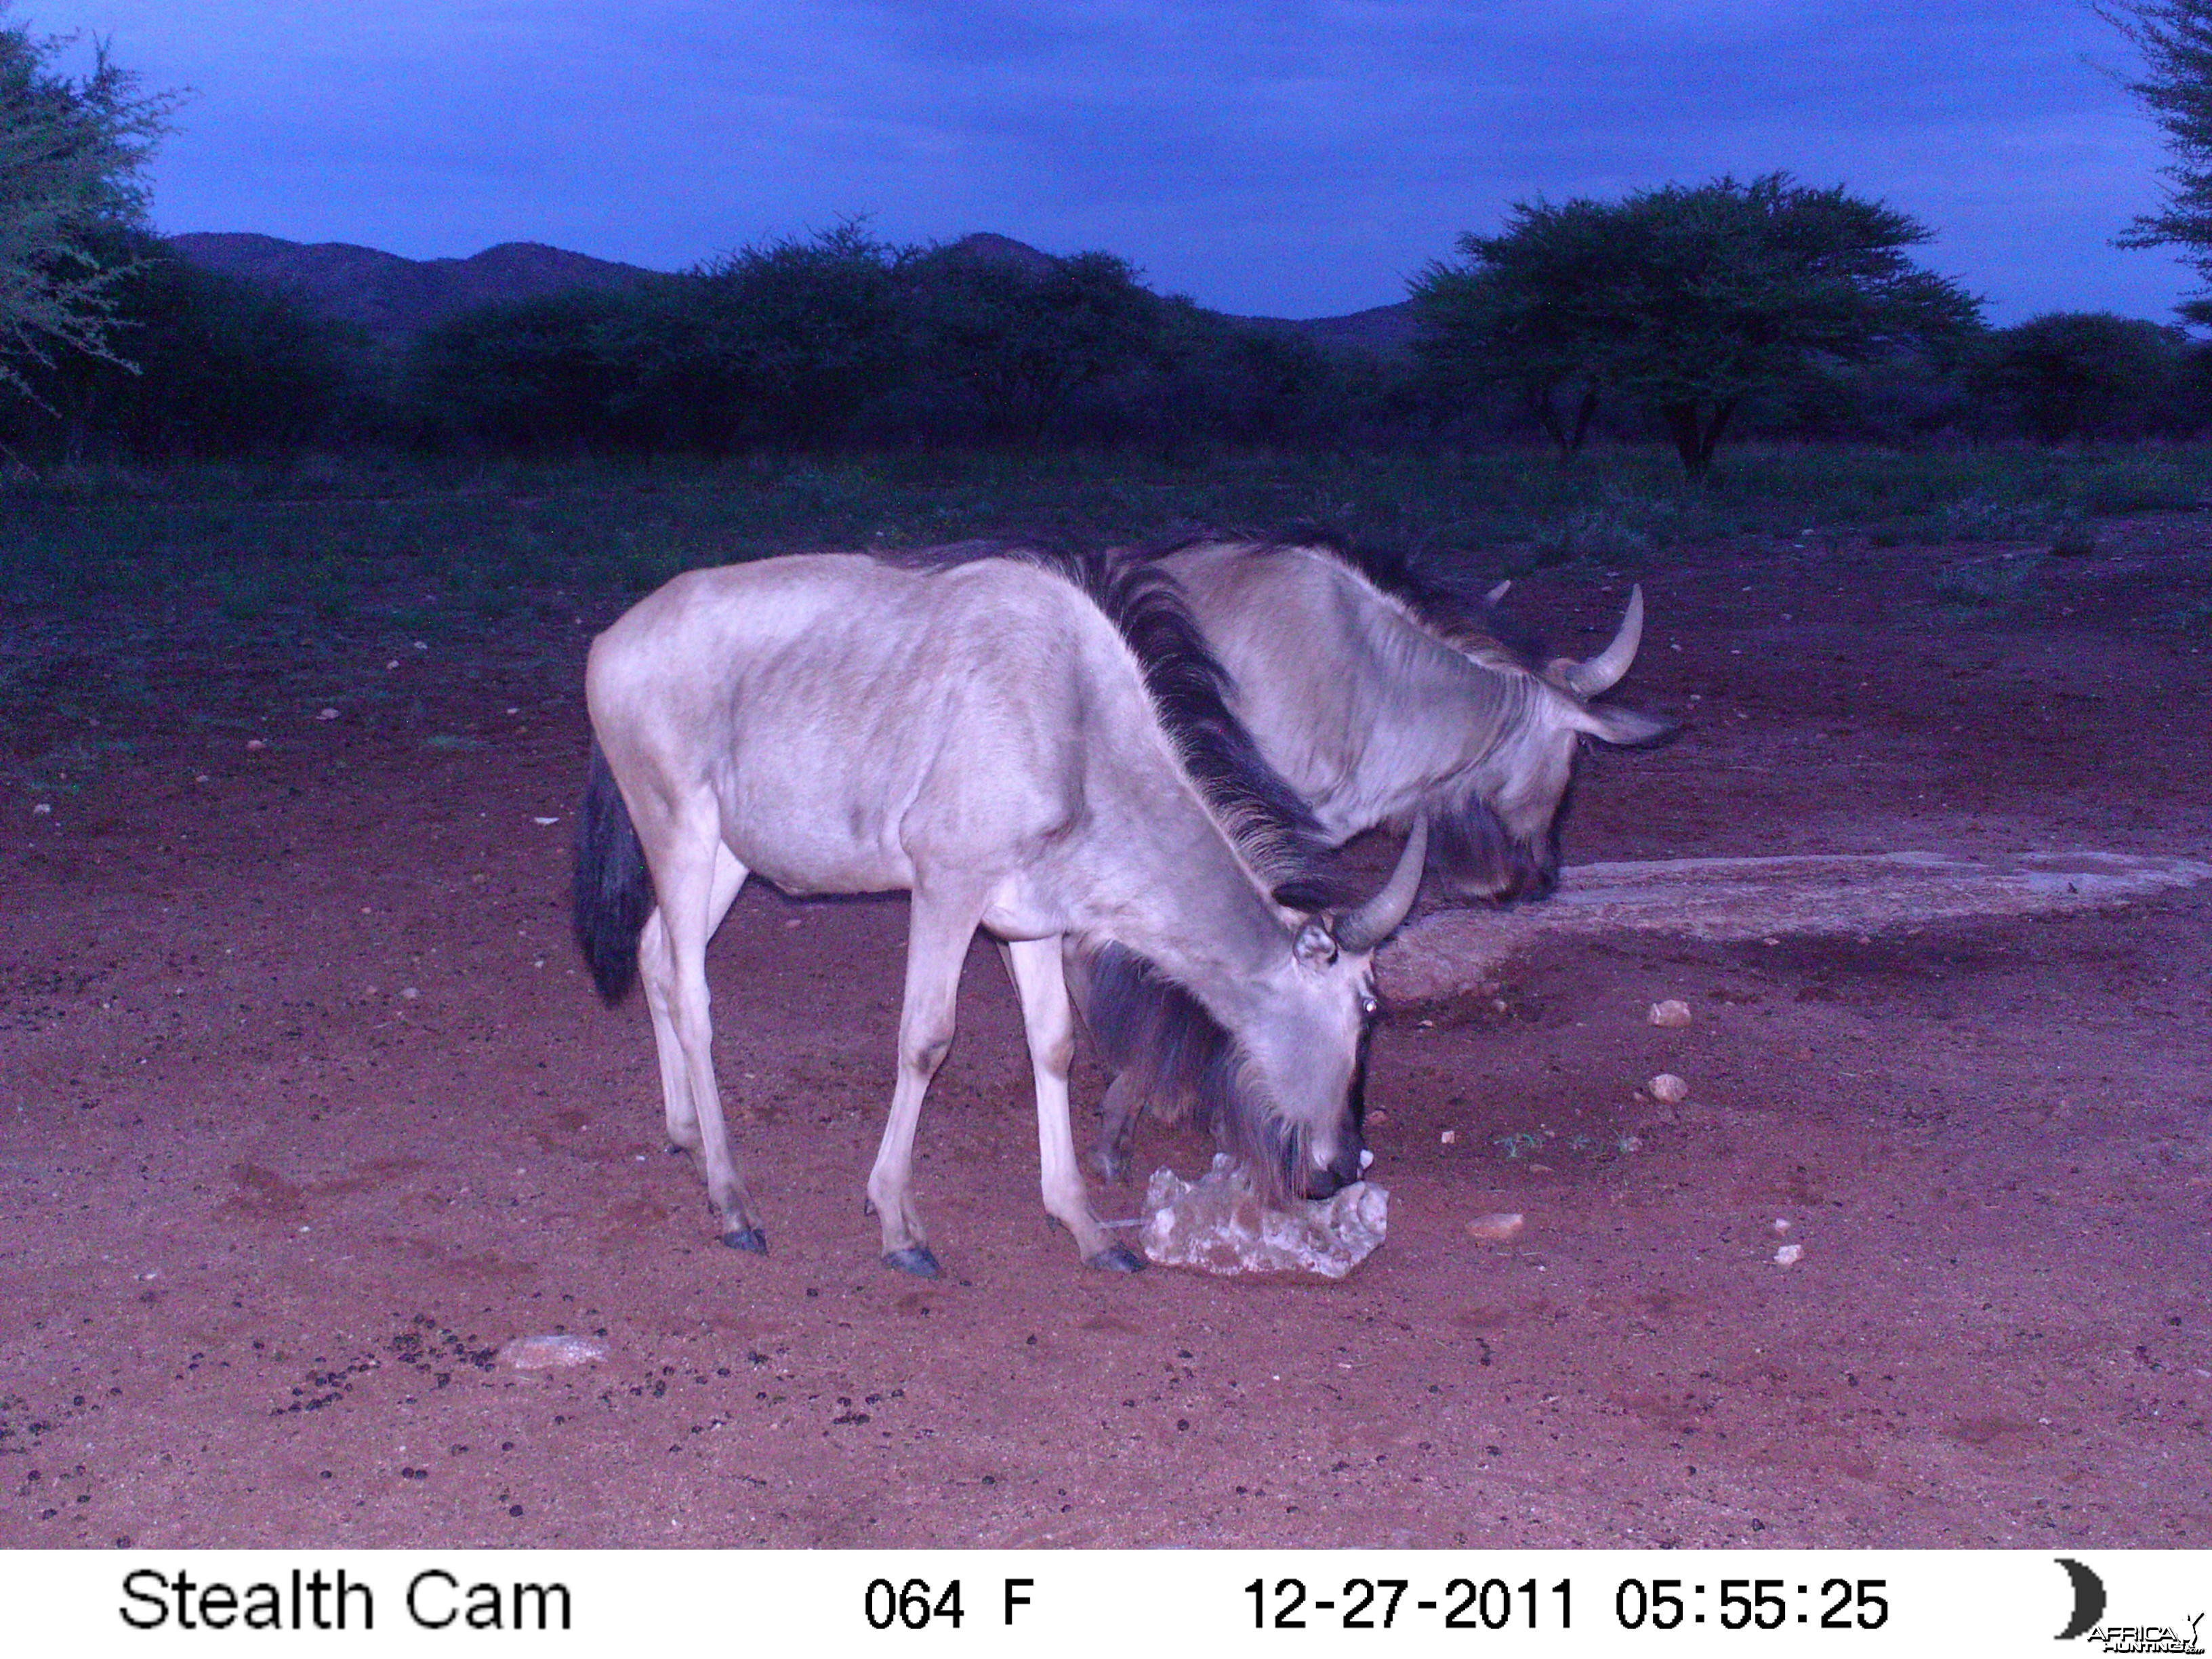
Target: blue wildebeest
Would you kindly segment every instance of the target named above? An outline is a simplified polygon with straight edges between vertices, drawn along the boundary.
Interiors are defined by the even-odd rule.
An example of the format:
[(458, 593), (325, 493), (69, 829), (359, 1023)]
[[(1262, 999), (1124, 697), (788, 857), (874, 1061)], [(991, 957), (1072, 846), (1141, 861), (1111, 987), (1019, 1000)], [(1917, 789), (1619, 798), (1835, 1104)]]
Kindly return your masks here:
[[(1626, 673), (1640, 642), (1644, 603), (1636, 589), (1613, 641), (1589, 660), (1547, 657), (1497, 611), (1493, 600), (1469, 603), (1414, 578), (1398, 560), (1318, 542), (1278, 543), (1207, 537), (1127, 557), (1172, 576), (1231, 682), (1230, 705), (1273, 769), (1304, 799), (1326, 844), (1335, 847), (1372, 828), (1426, 821), (1428, 867), (1453, 898), (1504, 902), (1548, 896), (1559, 870), (1559, 828), (1582, 738), (1633, 747), (1673, 732), (1673, 722), (1593, 702)], [(1145, 1103), (1175, 1110), (1173, 1079), (1122, 1073), (1108, 1091), (1094, 1164), (1110, 1177), (1125, 1174), (1134, 1119)]]
[(1000, 940), (1022, 1009), (1035, 1078), (1043, 1200), (1091, 1266), (1133, 1271), (1142, 1260), (1109, 1239), (1093, 1213), (1074, 1152), (1066, 1084), (1073, 1040), (1066, 967), (1086, 976), (1085, 1004), (1115, 1065), (1172, 1071), (1191, 1085), (1227, 1142), (1273, 1192), (1323, 1195), (1358, 1175), (1361, 1062), (1373, 1012), (1371, 951), (1409, 908), (1419, 880), (1419, 836), (1381, 893), (1340, 921), (1297, 913), (1270, 896), (1300, 872), (1305, 848), (1295, 799), (1267, 770), (1221, 700), (1221, 677), (1167, 579), (1142, 568), (973, 544), (896, 560), (855, 554), (796, 556), (681, 575), (630, 610), (593, 644), (585, 678), (595, 745), (577, 836), (577, 933), (602, 994), (614, 1001), (642, 971), (672, 1139), (699, 1158), (727, 1245), (764, 1251), (762, 1222), (731, 1153), (712, 1061), (704, 950), (750, 872), (793, 894), (909, 891), (911, 921), (891, 1109), (866, 1186), (889, 1264), (929, 1277), (938, 1270), (910, 1188), (913, 1142), (924, 1091), (952, 1039), (957, 975), (978, 927)]

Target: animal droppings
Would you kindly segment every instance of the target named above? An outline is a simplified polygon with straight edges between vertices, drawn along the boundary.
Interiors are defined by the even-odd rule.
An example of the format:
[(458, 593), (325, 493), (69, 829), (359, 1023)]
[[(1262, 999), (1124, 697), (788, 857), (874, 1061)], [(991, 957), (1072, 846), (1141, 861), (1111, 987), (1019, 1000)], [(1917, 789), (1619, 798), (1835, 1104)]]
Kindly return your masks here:
[(1195, 1182), (1186, 1182), (1169, 1169), (1156, 1170), (1147, 1188), (1142, 1245), (1149, 1260), (1224, 1277), (1252, 1273), (1303, 1271), (1333, 1279), (1343, 1277), (1381, 1244), (1387, 1231), (1388, 1191), (1366, 1182), (1350, 1184), (1326, 1200), (1293, 1200), (1280, 1209), (1264, 1204), (1243, 1170), (1228, 1156), (1217, 1154), (1208, 1172)]
[(1801, 1259), (1803, 1247), (1795, 1243), (1781, 1245), (1776, 1251), (1772, 1259), (1777, 1267), (1787, 1267), (1793, 1265)]
[(514, 1369), (525, 1370), (574, 1367), (604, 1359), (609, 1353), (605, 1344), (592, 1339), (565, 1334), (545, 1334), (515, 1338), (501, 1347), (497, 1355), (499, 1362)]
[(1663, 1073), (1649, 1079), (1645, 1085), (1646, 1091), (1655, 1100), (1666, 1104), (1676, 1104), (1687, 1098), (1690, 1091), (1686, 1081), (1676, 1074)]
[(1656, 1026), (1672, 1029), (1686, 1027), (1692, 1023), (1692, 1012), (1687, 1004), (1678, 1000), (1669, 1000), (1652, 1004), (1648, 1015), (1649, 1023)]
[(1524, 1227), (1525, 1217), (1522, 1212), (1492, 1212), (1478, 1217), (1467, 1224), (1466, 1230), (1471, 1238), (1483, 1243), (1504, 1243), (1516, 1238)]

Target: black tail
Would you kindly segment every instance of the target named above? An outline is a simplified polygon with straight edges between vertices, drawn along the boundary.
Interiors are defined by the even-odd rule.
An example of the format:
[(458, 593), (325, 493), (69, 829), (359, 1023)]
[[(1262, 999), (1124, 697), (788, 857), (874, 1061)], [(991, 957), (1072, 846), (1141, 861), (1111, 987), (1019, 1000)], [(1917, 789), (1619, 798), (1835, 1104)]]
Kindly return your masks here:
[(612, 1006), (626, 994), (636, 977), (639, 935), (657, 902), (641, 842), (601, 749), (594, 741), (574, 839), (573, 919), (576, 939), (603, 1000)]

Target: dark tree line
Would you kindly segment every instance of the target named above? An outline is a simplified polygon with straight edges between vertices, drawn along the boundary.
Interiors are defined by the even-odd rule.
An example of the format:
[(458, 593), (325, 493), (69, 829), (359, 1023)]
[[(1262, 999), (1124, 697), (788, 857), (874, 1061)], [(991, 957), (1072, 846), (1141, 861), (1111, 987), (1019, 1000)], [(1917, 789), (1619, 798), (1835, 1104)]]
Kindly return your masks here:
[[(2052, 441), (2185, 435), (2212, 426), (2212, 360), (2178, 330), (2102, 313), (2065, 313), (1994, 331), (1954, 308), (1940, 329), (1846, 325), (1848, 309), (1746, 320), (1759, 294), (1739, 286), (1724, 319), (1668, 305), (1671, 331), (1540, 291), (1531, 302), (1435, 268), (1418, 283), (1419, 350), (1410, 357), (1334, 353), (1151, 292), (1124, 262), (1102, 253), (1029, 264), (960, 248), (890, 250), (852, 228), (734, 253), (686, 274), (626, 289), (586, 289), (465, 312), (395, 349), (317, 316), (285, 293), (187, 266), (137, 233), (109, 232), (103, 255), (118, 271), (110, 335), (130, 364), (79, 352), (23, 365), (30, 396), (0, 400), (0, 442), (22, 459), (238, 455), (373, 443), (450, 453), (547, 455), (744, 453), (916, 441), (1024, 446), (1135, 441), (1404, 445), (1542, 438), (1567, 457), (1593, 438), (1671, 442), (1693, 475), (1709, 469), (1724, 435), (1913, 443), (1936, 434)], [(1626, 276), (1590, 252), (1606, 245), (1574, 209), (1528, 216), (1572, 257), (1531, 259), (1547, 282), (1572, 272), (1601, 296), (1662, 289), (1651, 271)], [(1512, 262), (1508, 234), (1478, 245)], [(1599, 348), (1579, 357), (1576, 328), (1589, 329)]]
[[(1015, 444), (1225, 439), (1285, 444), (1476, 442), (1542, 436), (1569, 459), (1595, 436), (1668, 441), (1691, 477), (1707, 476), (1725, 439), (1754, 434), (1907, 442), (1942, 434), (2052, 441), (2188, 434), (2212, 427), (2212, 350), (2174, 328), (2098, 313), (2057, 313), (1992, 331), (1975, 298), (1909, 257), (1930, 232), (1887, 205), (1773, 175), (1513, 208), (1497, 234), (1468, 235), (1410, 283), (1413, 351), (1324, 351), (1291, 331), (1249, 325), (1148, 289), (1126, 260), (1099, 252), (1057, 259), (989, 238), (923, 249), (881, 243), (860, 223), (741, 250), (665, 279), (475, 309), (396, 347), (319, 318), (297, 297), (181, 264), (147, 229), (144, 167), (175, 106), (97, 52), (83, 76), (57, 69), (61, 46), (6, 21), (0, 0), (0, 448), (18, 458), (234, 454), (371, 443), (483, 453), (707, 453), (908, 441)], [(2142, 53), (2142, 79), (2132, 83), (2172, 146), (2167, 205), (2122, 235), (2123, 246), (2174, 245), (2212, 279), (2212, 0), (2116, 0), (2106, 13)], [(2212, 297), (2185, 303), (2183, 319), (2212, 326)]]
[(1309, 344), (1249, 328), (1146, 287), (1126, 261), (1100, 252), (1056, 258), (964, 246), (894, 248), (850, 226), (738, 252), (660, 283), (483, 308), (447, 320), (419, 340), (404, 366), (399, 416), (431, 441), (518, 449), (690, 450), (711, 453), (911, 437), (1029, 444), (1111, 436), (1285, 438), (1342, 432), (1383, 402), (1383, 366), (1328, 357)]

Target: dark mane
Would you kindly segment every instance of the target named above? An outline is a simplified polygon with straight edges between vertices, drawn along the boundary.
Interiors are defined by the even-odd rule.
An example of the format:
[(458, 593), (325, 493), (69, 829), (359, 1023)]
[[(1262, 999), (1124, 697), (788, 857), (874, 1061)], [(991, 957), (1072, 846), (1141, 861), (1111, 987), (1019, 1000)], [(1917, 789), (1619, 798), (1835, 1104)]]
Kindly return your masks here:
[(1171, 576), (1148, 560), (1115, 558), (1036, 540), (977, 540), (876, 556), (901, 568), (938, 572), (995, 557), (1018, 560), (1054, 573), (1084, 593), (1113, 624), (1135, 655), (1160, 718), (1192, 778), (1224, 829), (1279, 901), (1297, 908), (1318, 909), (1339, 897), (1341, 883), (1325, 833), (1305, 802), (1273, 768), (1229, 706), (1230, 678), (1207, 643)]
[(1087, 952), (1081, 1002), (1085, 1021), (1120, 1088), (1136, 1090), (1136, 1107), (1179, 1117), (1188, 1113), (1201, 1128), (1209, 1129), (1267, 1192), (1279, 1198), (1285, 1171), (1304, 1155), (1294, 1132), (1247, 1084), (1244, 1057), (1235, 1040), (1188, 991), (1168, 978), (1149, 960), (1119, 945), (1106, 943)]
[(1196, 546), (1226, 544), (1249, 547), (1255, 557), (1300, 548), (1322, 552), (1405, 605), (1421, 623), (1441, 639), (1462, 649), (1495, 648), (1531, 672), (1540, 672), (1549, 654), (1542, 635), (1521, 619), (1468, 587), (1418, 571), (1407, 554), (1397, 549), (1353, 539), (1317, 529), (1297, 527), (1275, 536), (1218, 531), (1179, 537), (1172, 542), (1146, 549), (1139, 557), (1149, 562)]

